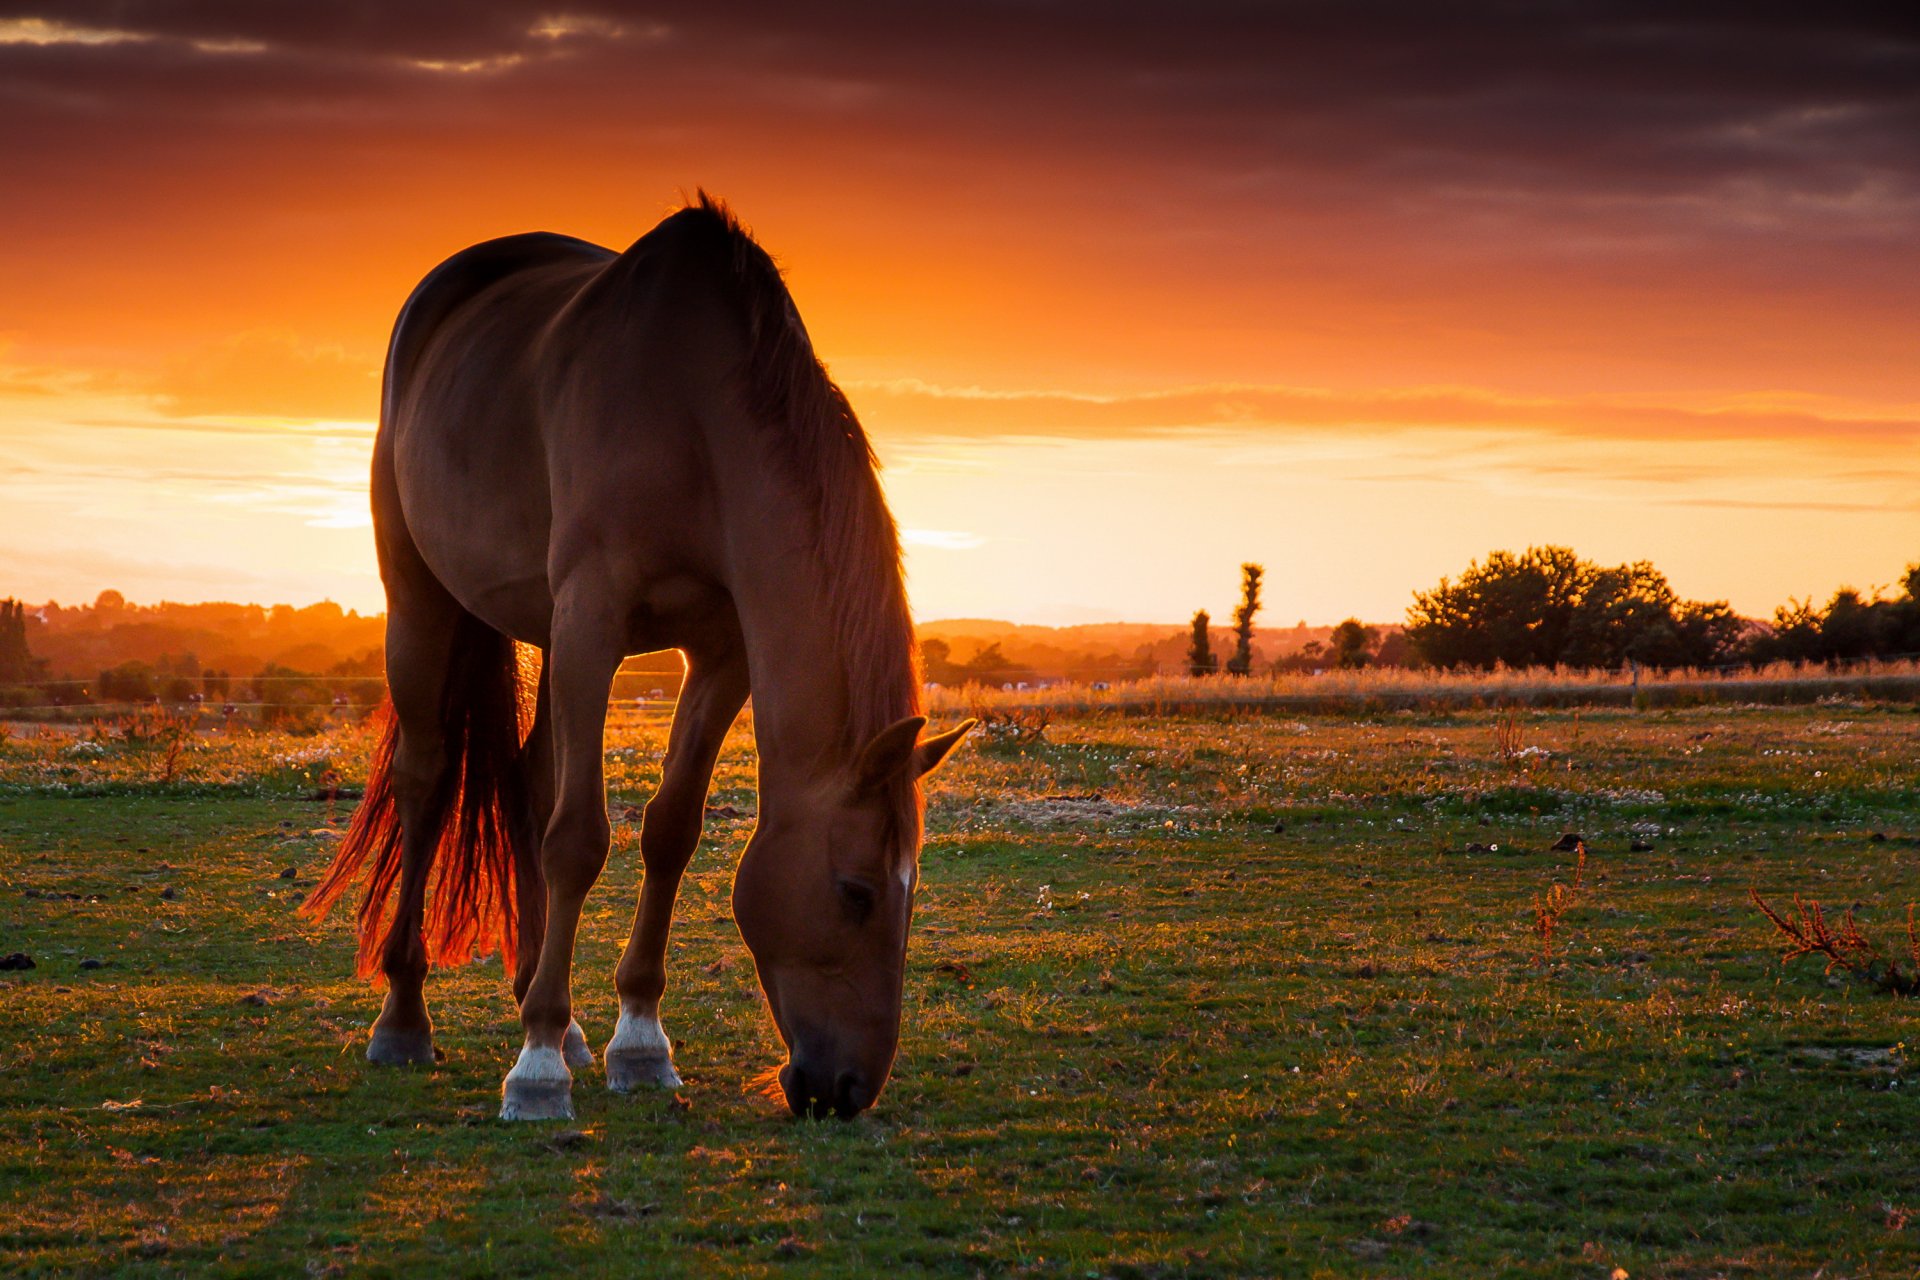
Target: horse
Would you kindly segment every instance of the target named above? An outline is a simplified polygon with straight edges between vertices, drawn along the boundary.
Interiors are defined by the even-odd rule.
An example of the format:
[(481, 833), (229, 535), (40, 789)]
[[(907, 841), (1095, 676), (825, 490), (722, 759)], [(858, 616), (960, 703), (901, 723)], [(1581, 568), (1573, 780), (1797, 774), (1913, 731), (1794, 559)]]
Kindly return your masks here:
[(334, 860), (302, 908), (316, 920), (362, 878), (356, 971), (387, 988), (365, 1052), (377, 1064), (431, 1063), (436, 1057), (423, 983), (429, 970), (499, 949), (519, 1007), (525, 1043), (502, 1084), (502, 1120), (571, 1118), (573, 1073), (594, 1061), (571, 1007), (571, 963), (582, 907), (609, 854), (602, 752), (612, 679), (626, 656), (679, 649), (686, 668), (656, 792), (644, 807), (640, 847), (644, 875), (629, 941), (615, 971), (619, 1018), (603, 1059), (613, 1092), (681, 1083), (659, 1015), (673, 900), (702, 828), (709, 782), (726, 733), (750, 695), (759, 769), (757, 821), (736, 870), (731, 905), (787, 1059), (766, 1084), (796, 1115), (852, 1117), (881, 1096), (898, 1048), (908, 934), (923, 832), (922, 782), (974, 724), (927, 735), (897, 536), (863, 427), (819, 360), (777, 266), (726, 206), (704, 192), (621, 252), (541, 232), (486, 241), (454, 255), (427, 274), (402, 307), (388, 347), (369, 495), (387, 608), (386, 655), (390, 709), (362, 798)]

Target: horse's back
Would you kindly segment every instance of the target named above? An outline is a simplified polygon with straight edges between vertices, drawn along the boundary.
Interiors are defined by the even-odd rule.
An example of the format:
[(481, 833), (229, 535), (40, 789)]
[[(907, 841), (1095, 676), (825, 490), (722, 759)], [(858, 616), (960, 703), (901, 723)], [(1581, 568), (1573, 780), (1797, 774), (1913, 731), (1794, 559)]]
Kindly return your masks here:
[(716, 425), (741, 416), (736, 384), (749, 351), (748, 319), (739, 302), (733, 240), (726, 224), (704, 209), (671, 215), (620, 254), (564, 236), (533, 234), (486, 242), (451, 257), (426, 277), (402, 310), (390, 346), (381, 437), (394, 475), (392, 513), (375, 512), (383, 541), (403, 538), (438, 586), (495, 629), (535, 644), (544, 643), (557, 582), (575, 570), (599, 576), (608, 592), (635, 600), (635, 616), (657, 619), (635, 632), (636, 647), (676, 643), (673, 615), (704, 611), (721, 548), (710, 471)]
[(452, 314), (502, 282), (529, 272), (558, 271), (561, 275), (588, 274), (603, 267), (616, 256), (608, 249), (577, 238), (548, 232), (533, 232), (502, 237), (476, 244), (447, 258), (430, 271), (412, 291), (396, 319), (388, 351), (383, 409), (391, 416), (396, 394), (406, 390), (421, 353)]
[[(503, 632), (537, 643), (545, 626), (547, 541), (551, 522), (545, 483), (546, 461), (538, 424), (538, 359), (543, 334), (578, 291), (617, 256), (605, 248), (551, 233), (529, 233), (484, 242), (455, 254), (430, 271), (403, 304), (390, 341), (375, 471), (387, 467), (392, 484), (375, 483), (375, 524), (387, 560), (402, 565), (416, 560), (466, 608)], [(406, 586), (389, 573), (389, 599)]]

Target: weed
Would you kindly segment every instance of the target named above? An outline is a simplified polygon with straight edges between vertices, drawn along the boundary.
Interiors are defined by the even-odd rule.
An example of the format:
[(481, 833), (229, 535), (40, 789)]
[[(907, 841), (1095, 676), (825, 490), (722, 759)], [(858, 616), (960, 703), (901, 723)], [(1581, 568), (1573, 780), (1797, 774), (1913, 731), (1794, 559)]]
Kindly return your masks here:
[(1554, 880), (1543, 894), (1536, 895), (1533, 904), (1533, 932), (1540, 942), (1539, 964), (1545, 965), (1550, 962), (1553, 939), (1566, 912), (1577, 903), (1581, 892), (1587, 856), (1587, 847), (1584, 839), (1576, 839), (1574, 845), (1576, 861), (1571, 887)]
[(982, 734), (990, 743), (1009, 745), (1027, 745), (1041, 742), (1053, 718), (1053, 709), (1044, 706), (997, 705), (983, 700), (975, 701), (971, 714), (979, 721)]
[(1792, 944), (1782, 959), (1791, 960), (1806, 955), (1824, 956), (1829, 974), (1836, 968), (1876, 990), (1899, 996), (1920, 996), (1920, 932), (1916, 931), (1915, 904), (1908, 903), (1906, 920), (1907, 958), (1888, 960), (1878, 945), (1860, 930), (1853, 907), (1846, 910), (1836, 933), (1818, 902), (1804, 903), (1796, 892), (1791, 915), (1773, 908), (1754, 887), (1749, 888), (1749, 897), (1774, 928)]
[(1510, 706), (1498, 712), (1493, 723), (1494, 755), (1500, 762), (1510, 768), (1516, 768), (1520, 764), (1524, 747), (1517, 711)]

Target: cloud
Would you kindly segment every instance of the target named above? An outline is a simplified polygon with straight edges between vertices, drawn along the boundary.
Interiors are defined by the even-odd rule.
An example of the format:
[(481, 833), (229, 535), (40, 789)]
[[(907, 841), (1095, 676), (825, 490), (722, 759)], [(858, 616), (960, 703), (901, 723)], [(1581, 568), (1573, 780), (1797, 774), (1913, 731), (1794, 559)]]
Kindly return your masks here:
[[(1446, 208), (1465, 219), (1621, 218), (1729, 231), (1758, 208), (1762, 227), (1852, 225), (1883, 237), (1912, 224), (1920, 162), (1920, 40), (1896, 7), (1565, 6), (1517, 15), (1507, 5), (1388, 0), (1356, 5), (1192, 3), (1176, 17), (1150, 3), (959, 6), (581, 3), (558, 11), (538, 2), (366, 6), (349, 22), (333, 6), (64, 0), (55, 19), (47, 6), (10, 4), (21, 16), (0, 20), (0, 71), (17, 112), (13, 135), (84, 133), (110, 146), (115, 126), (149, 134), (173, 115), (240, 133), (291, 108), (382, 116), (401, 129), (460, 116), (476, 126), (533, 110), (576, 135), (629, 134), (637, 122), (696, 129), (718, 123), (789, 145), (807, 134), (792, 108), (854, 112), (875, 146), (922, 146), (970, 168), (1041, 152), (1083, 174), (1090, 160), (1117, 159), (1194, 203), (1193, 217), (1377, 191), (1373, 214)], [(493, 82), (490, 98), (421, 96), (454, 73)], [(254, 57), (214, 59), (208, 51), (241, 49)]]
[(987, 539), (971, 531), (915, 528), (902, 528), (900, 532), (901, 541), (908, 546), (922, 546), (941, 550), (958, 551), (974, 550), (986, 545)]
[(1357, 391), (1269, 385), (1217, 385), (1109, 395), (1051, 391), (998, 391), (969, 387), (949, 388), (910, 379), (848, 384), (849, 396), (872, 432), (889, 440), (924, 436), (958, 438), (1005, 436), (1095, 438), (1162, 435), (1197, 431), (1255, 439), (1302, 431), (1408, 429), (1453, 429), (1520, 433), (1536, 437), (1661, 441), (1746, 440), (1803, 441), (1890, 447), (1920, 443), (1920, 415), (1870, 416), (1840, 407), (1811, 407), (1804, 396), (1772, 408), (1751, 395), (1718, 407), (1685, 406), (1601, 397), (1521, 397), (1472, 388), (1410, 388)]

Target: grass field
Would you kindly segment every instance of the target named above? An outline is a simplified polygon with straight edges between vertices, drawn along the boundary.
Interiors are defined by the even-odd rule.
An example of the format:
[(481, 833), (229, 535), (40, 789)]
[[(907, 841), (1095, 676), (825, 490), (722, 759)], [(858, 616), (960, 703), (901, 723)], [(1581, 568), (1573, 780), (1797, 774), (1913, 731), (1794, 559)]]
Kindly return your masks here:
[[(428, 985), (447, 1061), (434, 1070), (374, 1070), (359, 1056), (378, 998), (352, 978), (346, 921), (310, 926), (292, 910), (329, 855), (346, 806), (304, 797), (364, 768), (365, 735), (212, 737), (186, 744), (14, 737), (0, 745), (0, 950), (31, 953), (35, 969), (0, 975), (0, 1266), (24, 1274), (714, 1275), (1184, 1275), (1909, 1276), (1920, 1262), (1920, 1008), (1781, 955), (1747, 888), (1848, 907), (1893, 950), (1920, 885), (1920, 713), (1838, 702), (1811, 707), (1381, 715), (1368, 719), (1057, 717), (1035, 738), (1015, 724), (970, 745), (934, 782), (899, 1067), (878, 1109), (850, 1124), (795, 1122), (743, 1087), (779, 1050), (727, 909), (731, 866), (752, 826), (751, 738), (740, 728), (724, 757), (710, 829), (679, 904), (666, 1018), (687, 1083), (679, 1093), (616, 1099), (582, 1072), (574, 1124), (507, 1127), (492, 1119), (519, 1031), (497, 963), (437, 974)], [(609, 873), (589, 904), (576, 970), (576, 1010), (597, 1048), (612, 1031), (611, 971), (637, 889), (637, 828), (622, 820)], [(639, 724), (609, 744), (616, 814), (646, 798), (662, 730)], [(1567, 830), (1586, 837), (1588, 857), (1548, 849)], [(1539, 904), (1561, 909), (1549, 937), (1537, 928)]]

